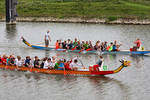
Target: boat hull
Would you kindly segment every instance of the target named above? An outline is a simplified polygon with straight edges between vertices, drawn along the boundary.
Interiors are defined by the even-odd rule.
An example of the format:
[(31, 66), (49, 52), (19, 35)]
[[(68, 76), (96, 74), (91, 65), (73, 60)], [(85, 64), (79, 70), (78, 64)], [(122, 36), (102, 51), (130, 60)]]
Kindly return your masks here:
[(35, 72), (39, 73), (50, 74), (54, 74), (58, 75), (56, 74), (61, 75), (83, 75), (92, 76), (103, 75), (114, 74), (114, 71), (79, 71), (65, 70), (66, 71), (62, 70), (56, 70), (44, 69), (34, 68), (24, 67), (10, 66), (0, 65), (0, 68), (3, 69), (11, 70), (26, 71)]
[[(150, 52), (150, 51), (132, 51), (132, 52), (128, 50), (123, 50), (125, 51), (121, 50), (123, 51), (95, 51), (97, 50), (87, 51), (85, 50), (80, 53), (94, 54), (123, 54), (136, 55), (142, 55), (149, 54)], [(56, 49), (51, 47), (47, 47), (41, 46), (31, 45), (32, 48), (44, 50), (54, 50), (58, 51), (67, 52), (65, 51), (70, 52), (78, 53), (81, 51), (79, 50), (72, 50), (60, 49)]]

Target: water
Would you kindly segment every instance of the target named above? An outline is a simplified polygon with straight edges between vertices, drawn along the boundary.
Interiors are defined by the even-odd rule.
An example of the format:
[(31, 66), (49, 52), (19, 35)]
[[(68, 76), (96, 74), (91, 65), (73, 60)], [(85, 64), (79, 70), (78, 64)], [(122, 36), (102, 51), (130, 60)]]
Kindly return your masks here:
[[(118, 59), (125, 59), (130, 60), (132, 65), (128, 68), (124, 68), (121, 72), (116, 74), (99, 77), (72, 76), (48, 75), (36, 73), (23, 72), (0, 70), (0, 99), (5, 100), (30, 100), (28, 99), (37, 100), (97, 100), (101, 99), (106, 100), (149, 100), (150, 86), (149, 88), (150, 76), (149, 61), (150, 57), (149, 55), (145, 56), (119, 55), (104, 55), (105, 63), (104, 65), (107, 65), (109, 70), (114, 69), (120, 65)], [(44, 35), (47, 30), (50, 30), (51, 34), (52, 41), (51, 45), (54, 45), (55, 41), (58, 39), (64, 40), (69, 38), (72, 39), (77, 38), (81, 40), (92, 40), (93, 44), (97, 40), (106, 41), (110, 42), (116, 40), (123, 45), (122, 46), (121, 49), (128, 49), (133, 46), (133, 42), (136, 38), (140, 38), (145, 49), (150, 50), (150, 43), (149, 45), (150, 37), (150, 26), (138, 25), (114, 25), (92, 24), (84, 24), (62, 23), (17, 23), (17, 25), (12, 26), (6, 25), (2, 22), (0, 22), (0, 55), (4, 54), (11, 55), (9, 54), (19, 55), (23, 57), (28, 55), (32, 57), (37, 55), (41, 58), (47, 56), (52, 56), (54, 55), (60, 58), (64, 58), (68, 59), (74, 57), (78, 55), (80, 59), (86, 67), (87, 66), (93, 64), (97, 61), (98, 57), (95, 55), (81, 55), (73, 53), (68, 53), (52, 51), (47, 51), (32, 49), (24, 45), (21, 41), (20, 37), (23, 36), (30, 42), (33, 44), (43, 44)]]

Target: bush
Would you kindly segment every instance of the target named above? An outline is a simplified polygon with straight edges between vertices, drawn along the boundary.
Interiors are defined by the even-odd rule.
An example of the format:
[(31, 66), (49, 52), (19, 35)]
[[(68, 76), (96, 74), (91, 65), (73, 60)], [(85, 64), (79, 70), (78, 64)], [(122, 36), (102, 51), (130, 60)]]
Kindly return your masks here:
[(107, 18), (108, 20), (107, 19), (108, 22), (117, 20), (117, 17), (111, 16)]

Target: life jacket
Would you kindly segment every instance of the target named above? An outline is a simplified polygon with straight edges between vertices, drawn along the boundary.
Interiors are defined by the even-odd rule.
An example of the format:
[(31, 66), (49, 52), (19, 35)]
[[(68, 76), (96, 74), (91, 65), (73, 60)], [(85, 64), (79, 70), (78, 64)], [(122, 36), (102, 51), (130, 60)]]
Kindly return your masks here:
[(60, 49), (59, 43), (57, 41), (55, 45), (57, 50), (59, 47)]
[(117, 50), (117, 49), (116, 45), (113, 45), (112, 48), (113, 51)]
[(107, 46), (106, 50), (109, 51), (110, 46)]
[(65, 63), (64, 65), (66, 70), (71, 70), (70, 66), (69, 68), (69, 63)]
[(114, 46), (110, 46), (109, 51), (112, 51), (113, 47)]

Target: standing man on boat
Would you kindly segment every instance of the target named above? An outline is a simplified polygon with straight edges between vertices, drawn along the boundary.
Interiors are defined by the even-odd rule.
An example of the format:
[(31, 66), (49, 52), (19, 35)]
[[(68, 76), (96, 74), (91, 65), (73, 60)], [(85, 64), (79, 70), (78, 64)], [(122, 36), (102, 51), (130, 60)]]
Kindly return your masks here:
[(51, 39), (49, 33), (50, 33), (49, 29), (46, 33), (44, 38), (45, 42), (45, 47), (48, 47), (49, 43), (49, 40), (51, 43)]

